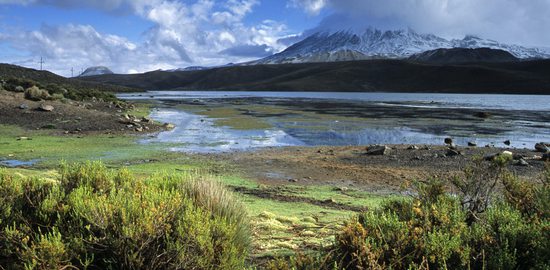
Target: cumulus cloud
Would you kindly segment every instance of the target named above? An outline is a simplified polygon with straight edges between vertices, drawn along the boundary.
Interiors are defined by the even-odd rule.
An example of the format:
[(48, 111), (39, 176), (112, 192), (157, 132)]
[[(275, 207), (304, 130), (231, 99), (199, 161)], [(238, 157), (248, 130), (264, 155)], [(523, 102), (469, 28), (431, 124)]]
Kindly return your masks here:
[[(347, 0), (327, 0), (323, 1), (307, 0), (289, 0), (296, 6), (302, 7), (308, 14), (320, 12), (313, 7), (320, 7), (349, 18), (353, 25), (370, 25), (382, 28), (410, 27), (420, 32), (433, 33), (449, 37), (456, 37), (467, 34), (472, 34), (494, 39), (501, 41), (526, 45), (550, 45), (550, 37), (547, 33), (550, 26), (550, 0), (544, 0), (451, 0)], [(324, 22), (326, 25), (335, 21)]]
[[(277, 42), (280, 38), (286, 35), (287, 28), (284, 24), (267, 20), (252, 26), (243, 24), (243, 20), (259, 2), (258, 0), (231, 0), (225, 1), (203, 0), (188, 1), (160, 0), (113, 0), (109, 1), (97, 0), (0, 0), (0, 4), (10, 3), (24, 5), (50, 5), (62, 8), (93, 8), (109, 12), (128, 11), (155, 24), (144, 32), (143, 42), (133, 43), (123, 37), (97, 32), (92, 26), (71, 24), (56, 26), (44, 25), (39, 29), (32, 31), (13, 31), (5, 34), (3, 40), (18, 50), (25, 51), (34, 57), (45, 56), (49, 61), (48, 69), (67, 76), (71, 66), (105, 65), (120, 73), (141, 72), (157, 69), (170, 69), (193, 65), (221, 65), (231, 62), (242, 62), (254, 59), (259, 55), (263, 56), (284, 49), (284, 45)], [(14, 63), (20, 59), (12, 59)]]

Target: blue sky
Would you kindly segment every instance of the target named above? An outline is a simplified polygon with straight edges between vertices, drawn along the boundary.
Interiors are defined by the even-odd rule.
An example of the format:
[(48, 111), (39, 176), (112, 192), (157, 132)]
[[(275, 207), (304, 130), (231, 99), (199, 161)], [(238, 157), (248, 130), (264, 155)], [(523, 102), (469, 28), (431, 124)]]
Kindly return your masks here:
[(64, 76), (70, 76), (70, 69), (80, 70), (89, 66), (104, 65), (119, 73), (130, 73), (198, 65), (211, 66), (254, 60), (283, 50), (287, 47), (286, 38), (299, 35), (326, 22), (326, 17), (339, 18), (357, 28), (372, 26), (385, 29), (409, 27), (419, 32), (436, 34), (448, 38), (460, 38), (469, 33), (504, 42), (530, 46), (550, 46), (550, 0), (384, 0), (215, 0), (0, 0), (0, 62), (12, 63), (35, 68), (40, 57), (45, 58), (47, 69)]

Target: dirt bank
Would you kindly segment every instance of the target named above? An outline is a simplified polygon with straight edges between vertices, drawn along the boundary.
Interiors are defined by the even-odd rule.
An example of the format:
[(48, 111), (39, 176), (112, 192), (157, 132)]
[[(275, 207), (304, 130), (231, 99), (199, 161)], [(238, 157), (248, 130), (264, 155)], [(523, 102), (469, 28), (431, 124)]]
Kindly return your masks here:
[(507, 150), (517, 155), (523, 155), (529, 166), (518, 166), (510, 165), (509, 169), (521, 177), (534, 179), (544, 170), (544, 162), (535, 158), (541, 154), (525, 149), (482, 148), (466, 147), (458, 148), (462, 155), (454, 156), (446, 156), (448, 149), (444, 146), (418, 146), (419, 150), (409, 149), (409, 145), (392, 145), (389, 154), (377, 156), (366, 154), (365, 146), (341, 147), (300, 147), (274, 148), (250, 152), (238, 152), (218, 155), (213, 157), (235, 164), (244, 175), (267, 185), (282, 185), (290, 183), (297, 185), (331, 185), (337, 187), (350, 187), (372, 192), (385, 194), (398, 192), (403, 184), (408, 181), (426, 179), (430, 177), (447, 178), (460, 173), (476, 157), (497, 153)]
[[(140, 133), (160, 131), (161, 127), (155, 123), (142, 121), (138, 118), (139, 123), (131, 123), (135, 119), (123, 119), (122, 115), (127, 111), (132, 109), (132, 105), (119, 105), (109, 102), (98, 101), (80, 102), (67, 100), (63, 101), (33, 101), (25, 99), (23, 93), (17, 93), (4, 91), (0, 91), (0, 124), (7, 125), (15, 125), (29, 129), (50, 129), (60, 134), (91, 133), (107, 133), (111, 134), (124, 133)], [(48, 105), (53, 107), (53, 111), (45, 111), (40, 109), (40, 105)]]

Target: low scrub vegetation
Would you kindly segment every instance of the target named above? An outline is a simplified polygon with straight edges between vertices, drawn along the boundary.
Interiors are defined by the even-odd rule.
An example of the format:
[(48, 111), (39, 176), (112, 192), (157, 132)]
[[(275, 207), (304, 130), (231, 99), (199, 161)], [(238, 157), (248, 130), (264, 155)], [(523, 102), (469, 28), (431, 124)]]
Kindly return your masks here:
[(550, 167), (546, 171), (538, 183), (521, 181), (503, 168), (508, 161), (503, 159), (490, 164), (477, 160), (474, 165), (466, 170), (465, 176), (453, 180), (459, 193), (448, 193), (442, 181), (432, 180), (415, 184), (417, 195), (410, 199), (389, 200), (376, 210), (361, 214), (346, 223), (336, 238), (333, 246), (324, 253), (300, 255), (290, 258), (278, 259), (268, 263), (268, 269), (455, 269), (550, 269)]
[(112, 93), (103, 91), (99, 89), (89, 88), (76, 88), (70, 85), (61, 85), (53, 83), (44, 84), (28, 79), (11, 78), (0, 82), (0, 89), (4, 89), (8, 91), (17, 92), (25, 92), (25, 98), (36, 101), (43, 100), (64, 98), (81, 101), (95, 99), (106, 101), (119, 101)]
[(145, 180), (136, 180), (127, 170), (109, 171), (102, 163), (89, 162), (84, 164), (62, 165), (59, 179), (53, 180), (23, 177), (9, 174), (0, 170), (0, 246), (0, 269), (7, 269), (242, 269), (248, 253), (250, 232), (246, 214), (241, 204), (236, 201), (228, 191), (218, 184), (198, 175), (157, 175)]

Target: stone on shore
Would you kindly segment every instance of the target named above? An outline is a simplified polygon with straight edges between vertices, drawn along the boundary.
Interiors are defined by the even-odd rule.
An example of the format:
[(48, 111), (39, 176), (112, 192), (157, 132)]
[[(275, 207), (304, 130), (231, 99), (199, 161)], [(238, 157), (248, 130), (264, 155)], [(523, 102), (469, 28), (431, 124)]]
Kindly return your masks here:
[(372, 146), (368, 146), (366, 154), (369, 155), (385, 155), (389, 153), (390, 148), (384, 145), (376, 145)]
[(462, 155), (462, 153), (461, 152), (454, 149), (448, 149), (446, 154), (444, 155), (447, 157), (452, 157)]
[(41, 104), (38, 109), (42, 111), (48, 112), (52, 112), (54, 109), (54, 107), (50, 105), (45, 104)]
[(538, 152), (546, 153), (550, 151), (550, 143), (540, 142), (535, 144), (535, 150)]
[(163, 126), (164, 128), (169, 129), (174, 129), (175, 127), (176, 126), (170, 123), (164, 123)]

